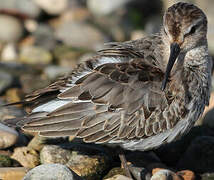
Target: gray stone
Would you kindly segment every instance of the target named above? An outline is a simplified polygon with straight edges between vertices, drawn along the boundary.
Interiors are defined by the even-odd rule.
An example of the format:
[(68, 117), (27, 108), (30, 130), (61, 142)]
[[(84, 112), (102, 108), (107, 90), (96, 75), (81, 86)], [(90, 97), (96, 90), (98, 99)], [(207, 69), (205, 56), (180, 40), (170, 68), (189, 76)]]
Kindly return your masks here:
[(11, 87), (13, 83), (13, 79), (12, 75), (8, 73), (5, 71), (0, 71), (0, 94), (4, 92), (7, 88)]
[(5, 15), (0, 15), (0, 27), (4, 27), (2, 28), (0, 28), (0, 41), (3, 42), (14, 42), (18, 41), (21, 37), (23, 33), (23, 26), (20, 21), (16, 18), (11, 16)]
[(80, 177), (64, 165), (58, 164), (48, 164), (44, 165), (41, 165), (34, 168), (27, 173), (23, 179), (24, 180), (60, 180), (82, 180), (82, 178)]
[(63, 67), (54, 65), (50, 65), (48, 66), (44, 69), (44, 73), (48, 76), (48, 78), (52, 80), (56, 79), (56, 78), (67, 74), (71, 72), (72, 70), (72, 68), (68, 67)]
[(56, 38), (62, 41), (67, 45), (69, 45), (75, 47), (80, 47), (88, 49), (96, 49), (102, 46), (105, 40), (102, 33), (96, 28), (93, 26), (92, 25), (78, 22), (74, 22), (70, 21), (71, 22), (65, 22), (61, 24), (59, 28), (57, 28), (56, 33)]
[[(57, 163), (63, 164), (67, 166), (80, 176), (91, 180), (96, 179), (100, 179), (103, 172), (107, 169), (109, 165), (109, 161), (105, 155), (97, 153), (99, 154), (94, 155), (94, 153), (89, 155), (90, 151), (96, 152), (93, 148), (89, 149), (88, 145), (84, 150), (81, 145), (79, 147), (78, 145), (73, 147), (71, 146), (70, 147), (66, 146), (64, 148), (59, 146), (53, 145), (45, 145), (41, 151), (40, 154), (40, 159), (42, 164)], [(82, 149), (82, 150), (73, 150), (76, 148)], [(72, 145), (74, 143), (69, 143)]]
[(55, 145), (45, 145), (42, 149), (40, 153), (40, 160), (42, 164), (55, 163), (66, 164), (69, 160), (69, 159), (71, 156), (71, 151), (69, 150), (64, 149), (59, 146)]
[(32, 18), (35, 18), (39, 16), (41, 11), (41, 9), (31, 0), (9, 0), (3, 1), (1, 0), (0, 3), (0, 9), (3, 10), (8, 10), (22, 14), (26, 15)]
[(9, 147), (13, 145), (17, 142), (18, 138), (18, 132), (15, 130), (1, 123), (0, 124), (0, 149), (8, 148)]
[(178, 168), (187, 169), (189, 169), (197, 173), (211, 172), (213, 171), (214, 163), (214, 137), (210, 136), (202, 136), (193, 140), (192, 142), (185, 153), (182, 156), (177, 165)]
[(54, 36), (54, 32), (52, 28), (46, 24), (38, 24), (37, 28), (35, 30), (32, 34), (34, 36), (35, 40), (35, 46), (40, 46), (38, 47), (44, 48), (48, 50), (52, 50), (56, 45), (56, 41)]
[(126, 4), (126, 3), (130, 1), (131, 0), (116, 0), (118, 1), (112, 0), (102, 0), (102, 3), (100, 3), (100, 0), (88, 0), (87, 2), (87, 6), (92, 13), (96, 15), (107, 15), (115, 11), (119, 8), (120, 8)]

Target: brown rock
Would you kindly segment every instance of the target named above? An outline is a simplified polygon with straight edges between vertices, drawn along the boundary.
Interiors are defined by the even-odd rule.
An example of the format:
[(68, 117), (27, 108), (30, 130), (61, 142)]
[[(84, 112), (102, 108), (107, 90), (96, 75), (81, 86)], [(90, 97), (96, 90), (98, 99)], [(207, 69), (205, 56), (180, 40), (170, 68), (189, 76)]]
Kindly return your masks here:
[(5, 180), (22, 180), (26, 173), (27, 173), (28, 169), (29, 168), (21, 167), (17, 167), (13, 168), (10, 167), (6, 168), (0, 168), (0, 179)]
[(196, 176), (195, 176), (194, 172), (193, 172), (189, 170), (182, 170), (184, 171), (179, 171), (176, 173), (177, 175), (182, 177), (183, 179), (184, 180), (195, 180)]
[(10, 157), (16, 160), (23, 166), (27, 168), (33, 168), (38, 165), (39, 165), (40, 162), (38, 153), (33, 149), (28, 147), (17, 147), (19, 148), (15, 148), (14, 151), (13, 155)]

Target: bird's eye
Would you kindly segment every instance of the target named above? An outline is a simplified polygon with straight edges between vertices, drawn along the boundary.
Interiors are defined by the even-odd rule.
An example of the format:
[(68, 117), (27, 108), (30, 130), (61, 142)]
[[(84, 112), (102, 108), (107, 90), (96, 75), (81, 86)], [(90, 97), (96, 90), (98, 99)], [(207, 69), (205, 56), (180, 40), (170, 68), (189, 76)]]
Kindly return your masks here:
[(193, 26), (190, 31), (189, 34), (194, 34), (196, 30), (196, 26)]
[(191, 27), (190, 31), (186, 34), (183, 36), (186, 37), (195, 33), (197, 29), (198, 25), (195, 25)]

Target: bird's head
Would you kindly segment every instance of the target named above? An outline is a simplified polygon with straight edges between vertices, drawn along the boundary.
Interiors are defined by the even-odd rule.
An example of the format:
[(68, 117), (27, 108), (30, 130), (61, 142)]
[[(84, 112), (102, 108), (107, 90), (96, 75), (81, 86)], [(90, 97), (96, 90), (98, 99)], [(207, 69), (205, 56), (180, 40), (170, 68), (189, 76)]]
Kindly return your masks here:
[(207, 27), (207, 20), (206, 16), (201, 9), (194, 5), (193, 4), (185, 3), (180, 2), (180, 3), (175, 4), (169, 8), (168, 9), (165, 13), (163, 19), (163, 26), (162, 33), (164, 37), (165, 41), (167, 41), (169, 46), (170, 46), (170, 52), (169, 59), (166, 70), (164, 80), (162, 84), (162, 90), (164, 90), (166, 86), (170, 72), (180, 52), (184, 52), (184, 53), (196, 47), (202, 45), (205, 41), (206, 43)]

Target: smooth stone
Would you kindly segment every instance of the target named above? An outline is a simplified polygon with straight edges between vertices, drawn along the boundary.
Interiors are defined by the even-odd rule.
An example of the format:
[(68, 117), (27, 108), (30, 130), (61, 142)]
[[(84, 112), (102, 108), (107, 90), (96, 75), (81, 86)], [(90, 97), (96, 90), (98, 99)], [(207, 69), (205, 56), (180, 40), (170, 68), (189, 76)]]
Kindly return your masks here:
[(40, 47), (32, 46), (23, 46), (21, 49), (21, 51), (19, 55), (19, 58), (20, 62), (28, 64), (49, 64), (52, 60), (52, 56), (50, 52)]
[[(54, 163), (58, 163), (63, 164), (67, 166), (80, 176), (90, 180), (96, 179), (100, 179), (103, 172), (107, 169), (109, 165), (109, 161), (106, 156), (102, 154), (98, 155), (90, 154), (91, 151), (96, 152), (94, 149), (84, 148), (83, 150), (81, 146), (70, 147), (64, 146), (64, 148), (54, 145), (45, 145), (41, 151), (40, 154), (40, 159), (42, 164)], [(75, 148), (79, 149), (80, 150), (75, 150)], [(74, 143), (69, 143), (72, 144)]]
[(2, 94), (2, 93), (13, 85), (13, 80), (14, 80), (12, 75), (5, 71), (0, 71), (0, 94)]
[(5, 28), (0, 28), (0, 41), (3, 42), (15, 42), (19, 40), (22, 37), (23, 33), (23, 26), (20, 21), (16, 18), (11, 16), (5, 15), (0, 15), (0, 27), (4, 27)]
[(8, 148), (9, 147), (13, 145), (17, 142), (18, 138), (18, 132), (15, 130), (1, 123), (0, 124), (0, 149)]
[(96, 15), (107, 15), (117, 10), (122, 7), (130, 1), (131, 0), (116, 0), (118, 1), (112, 0), (102, 0), (102, 2), (101, 4), (99, 0), (87, 0), (89, 1), (85, 1), (87, 2), (87, 6), (92, 13)]
[(104, 179), (107, 180), (132, 180), (132, 179), (122, 175), (116, 175), (110, 178)]
[(16, 61), (18, 59), (18, 55), (15, 44), (11, 43), (9, 43), (5, 45), (2, 50), (1, 55), (1, 60), (7, 62)]
[(27, 173), (23, 179), (24, 180), (60, 180), (83, 180), (83, 179), (74, 173), (74, 172), (64, 165), (58, 164), (44, 164), (46, 165), (41, 165), (34, 168)]
[(214, 163), (214, 137), (210, 136), (200, 136), (202, 137), (198, 137), (193, 140), (190, 145), (186, 151), (182, 156), (177, 165), (178, 168), (183, 169), (188, 169), (193, 171), (197, 173), (202, 173), (211, 172), (213, 171)]
[(92, 49), (94, 50), (99, 48), (102, 47), (104, 42), (106, 41), (102, 33), (95, 27), (89, 24), (78, 22), (72, 21), (68, 21), (63, 23), (56, 29), (56, 31), (55, 35), (57, 39), (62, 41), (67, 45), (75, 47), (79, 47), (88, 49)]
[(40, 160), (42, 164), (56, 163), (65, 164), (68, 162), (71, 155), (71, 151), (66, 149), (61, 148), (60, 146), (54, 145), (45, 145), (42, 149), (40, 153)]
[(9, 167), (5, 168), (0, 168), (0, 179), (5, 180), (22, 180), (25, 175), (29, 169), (24, 167)]
[(152, 175), (151, 180), (182, 180), (177, 174), (172, 171), (166, 169), (162, 169), (153, 174), (153, 177)]
[(27, 168), (33, 168), (40, 164), (39, 156), (37, 152), (31, 148), (27, 147), (18, 147), (14, 149), (14, 152), (11, 157), (12, 158), (16, 160), (23, 166)]
[(46, 1), (42, 0), (32, 0), (47, 13), (51, 15), (58, 15), (62, 13), (63, 11), (64, 13), (64, 11), (68, 5), (68, 0), (44, 0)]
[(54, 35), (54, 30), (47, 24), (43, 23), (39, 23), (36, 28), (35, 31), (32, 32), (32, 35), (35, 39), (34, 45), (38, 47), (43, 48), (47, 50), (51, 50), (55, 48), (56, 47), (56, 43), (57, 43), (55, 38)]
[(72, 68), (68, 67), (63, 67), (54, 65), (50, 65), (48, 66), (44, 69), (44, 73), (46, 74), (49, 79), (54, 80), (59, 77), (62, 76), (63, 76), (70, 73), (72, 70)]
[(15, 12), (19, 14), (21, 14), (27, 16), (31, 18), (35, 18), (39, 16), (41, 12), (41, 9), (31, 0), (9, 0), (3, 1), (1, 0), (0, 3), (0, 9), (3, 10), (7, 10)]

